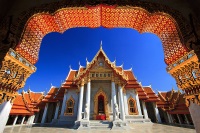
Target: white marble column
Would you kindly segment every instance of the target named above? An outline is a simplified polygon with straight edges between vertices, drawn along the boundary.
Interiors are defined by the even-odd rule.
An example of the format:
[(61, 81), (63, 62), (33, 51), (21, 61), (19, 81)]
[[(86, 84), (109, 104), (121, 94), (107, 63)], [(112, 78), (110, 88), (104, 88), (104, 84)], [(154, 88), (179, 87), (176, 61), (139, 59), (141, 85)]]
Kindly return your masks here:
[(3, 103), (0, 105), (0, 133), (2, 133), (5, 127), (9, 117), (9, 115), (12, 105), (10, 102), (11, 101), (7, 101)]
[(31, 117), (32, 118), (30, 115), (27, 121), (26, 125), (29, 125), (31, 121)]
[(41, 123), (45, 123), (47, 113), (48, 107), (48, 103), (46, 103), (43, 115)]
[(31, 124), (33, 124), (34, 123), (35, 115), (32, 116)]
[(66, 107), (67, 94), (67, 90), (66, 88), (64, 95), (62, 106), (61, 112), (61, 116), (64, 116), (64, 114)]
[(199, 105), (195, 103), (192, 102), (194, 101), (190, 101), (189, 109), (191, 116), (195, 129), (197, 133), (200, 133), (200, 112), (199, 114), (200, 110), (200, 105)]
[(124, 91), (123, 97), (125, 98), (123, 99), (124, 103), (125, 115), (129, 115), (128, 110), (128, 106), (126, 93)]
[(87, 106), (87, 112), (88, 112), (87, 116), (84, 116), (85, 119), (88, 120), (90, 119), (90, 101), (91, 97), (90, 99), (91, 91), (91, 82), (89, 78), (88, 81), (87, 86), (86, 99), (86, 106), (84, 108)]
[(169, 113), (167, 112), (166, 111), (167, 115), (168, 121), (171, 125), (172, 122), (173, 124), (172, 119)]
[(157, 123), (161, 123), (162, 122), (160, 116), (159, 111), (157, 107), (156, 102), (153, 102), (153, 106), (156, 118), (157, 122)]
[(185, 119), (187, 124), (190, 125), (189, 121), (186, 114), (184, 114)]
[(148, 113), (146, 107), (146, 105), (144, 101), (141, 101), (142, 103), (143, 112), (145, 120), (146, 119), (148, 119)]
[(125, 121), (125, 114), (124, 107), (123, 96), (122, 87), (119, 83), (118, 88), (120, 96), (120, 101), (119, 101), (121, 106), (120, 107), (120, 118), (123, 120), (121, 121)]
[(24, 122), (26, 116), (23, 116), (21, 123), (22, 126)]
[(38, 121), (39, 115), (39, 111), (36, 115), (34, 123), (37, 123)]
[(13, 125), (15, 125), (17, 121), (18, 117), (18, 115), (16, 115), (14, 120)]
[[(118, 93), (117, 91), (118, 96), (117, 99), (118, 97), (118, 102), (117, 103), (119, 107), (120, 108), (121, 108), (120, 97), (120, 91), (118, 86)], [(121, 110), (120, 111), (121, 113)]]
[(135, 89), (136, 99), (137, 108), (139, 115), (142, 115), (140, 104), (139, 97), (137, 91)]
[[(113, 107), (113, 120), (116, 120), (116, 116), (115, 113), (116, 113), (115, 109), (115, 105), (117, 105), (118, 107), (116, 100), (116, 96), (115, 83), (113, 80), (111, 84), (112, 91), (112, 95)], [(117, 118), (119, 117), (118, 115)]]
[(178, 118), (179, 124), (182, 124), (182, 122), (180, 118), (179, 114), (176, 114)]
[(80, 121), (82, 118), (82, 110), (83, 100), (84, 86), (84, 79), (83, 81), (82, 79), (81, 84), (79, 95), (79, 101), (78, 110), (77, 117), (77, 121)]
[(60, 105), (60, 104), (59, 100), (56, 104), (56, 110), (54, 115), (54, 119), (57, 119), (58, 117), (58, 113)]

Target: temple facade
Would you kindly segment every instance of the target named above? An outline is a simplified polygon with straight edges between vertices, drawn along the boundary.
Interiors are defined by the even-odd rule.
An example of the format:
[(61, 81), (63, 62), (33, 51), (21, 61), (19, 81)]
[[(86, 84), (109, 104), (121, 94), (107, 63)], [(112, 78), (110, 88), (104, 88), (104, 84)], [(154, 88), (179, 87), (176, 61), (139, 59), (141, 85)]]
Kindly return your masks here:
[[(146, 102), (151, 102), (155, 117), (154, 122), (161, 122), (156, 103), (159, 99), (152, 90), (151, 88), (147, 87), (143, 87), (137, 80), (134, 75), (131, 69), (127, 70), (123, 70), (123, 66), (116, 66), (115, 61), (111, 62), (101, 47), (91, 62), (87, 62), (85, 67), (80, 65), (78, 70), (74, 70), (70, 69), (69, 73), (65, 81), (60, 88), (52, 87), (47, 95), (43, 100), (43, 102), (46, 102), (46, 106), (44, 110), (43, 118), (41, 122), (44, 123), (49, 120), (48, 115), (49, 111), (54, 112), (54, 117), (52, 121), (55, 123), (60, 124), (74, 123), (76, 127), (85, 128), (90, 128), (92, 120), (103, 120), (110, 121), (113, 128), (118, 126), (122, 127), (126, 127), (127, 123), (137, 121), (146, 122), (150, 122), (147, 111), (146, 106)], [(48, 109), (51, 104), (57, 102), (56, 108)], [(150, 94), (147, 94), (146, 92), (150, 89)], [(62, 109), (60, 107), (62, 103)]]
[(184, 94), (179, 91), (172, 90), (167, 92), (159, 92), (156, 95), (151, 86), (144, 86), (139, 82), (137, 80), (132, 70), (133, 69), (124, 70), (123, 65), (119, 66), (116, 66), (116, 61), (111, 62), (105, 53), (101, 46), (100, 48), (91, 62), (86, 61), (86, 67), (79, 65), (79, 70), (74, 70), (70, 68), (68, 75), (60, 87), (51, 86), (51, 87), (45, 96), (43, 92), (32, 92), (30, 89), (26, 92), (22, 91), (22, 93), (17, 95), (13, 102), (13, 104), (7, 121), (7, 125), (28, 125), (36, 123), (59, 125), (72, 126), (76, 129), (108, 128), (112, 129), (116, 129), (120, 128), (127, 129), (129, 128), (128, 124), (138, 122), (142, 123), (147, 122), (163, 123), (170, 124), (181, 125), (185, 127), (193, 127), (193, 123), (187, 105)]

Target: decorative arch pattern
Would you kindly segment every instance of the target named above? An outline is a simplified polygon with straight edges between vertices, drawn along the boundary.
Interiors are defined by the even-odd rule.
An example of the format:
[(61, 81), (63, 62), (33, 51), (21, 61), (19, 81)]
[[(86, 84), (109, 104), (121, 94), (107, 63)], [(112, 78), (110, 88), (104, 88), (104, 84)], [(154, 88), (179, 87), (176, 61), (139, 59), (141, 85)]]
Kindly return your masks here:
[(129, 115), (137, 115), (138, 113), (137, 107), (136, 104), (137, 104), (135, 100), (132, 96), (130, 96), (127, 102), (128, 102), (128, 107)]
[(109, 120), (108, 105), (108, 98), (105, 92), (101, 89), (99, 89), (99, 91), (95, 94), (94, 99), (94, 114), (93, 118), (96, 119), (96, 117), (98, 114), (98, 96), (103, 95), (104, 97), (104, 107), (106, 116), (106, 120)]
[(66, 116), (67, 115), (73, 115), (74, 113), (74, 109), (75, 101), (72, 96), (67, 100), (66, 105), (66, 107), (64, 115)]
[(167, 65), (172, 63), (181, 57), (185, 55), (188, 51), (186, 47), (182, 44), (180, 40), (181, 36), (178, 35), (179, 30), (176, 23), (173, 18), (166, 14), (162, 13), (150, 13), (142, 8), (134, 7), (118, 7), (112, 6), (100, 5), (98, 6), (90, 7), (86, 8), (82, 7), (66, 8), (61, 9), (57, 11), (52, 14), (43, 13), (32, 16), (29, 20), (26, 25), (22, 36), (19, 45), (17, 45), (16, 50), (19, 53), (33, 64), (37, 62), (41, 42), (43, 37), (47, 34), (51, 32), (58, 32), (62, 33), (66, 30), (70, 28), (77, 27), (87, 27), (94, 28), (102, 26), (108, 28), (123, 27), (136, 29), (141, 33), (146, 32), (150, 32), (155, 34), (159, 36), (162, 41), (165, 58), (164, 59)]

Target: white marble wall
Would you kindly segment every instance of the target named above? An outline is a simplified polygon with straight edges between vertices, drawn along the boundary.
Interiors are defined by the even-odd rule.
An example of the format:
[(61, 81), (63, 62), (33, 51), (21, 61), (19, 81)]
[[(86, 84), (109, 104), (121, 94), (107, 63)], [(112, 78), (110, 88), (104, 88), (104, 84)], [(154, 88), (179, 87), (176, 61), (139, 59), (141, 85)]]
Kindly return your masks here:
[(2, 133), (8, 120), (10, 111), (12, 106), (10, 102), (11, 101), (7, 101), (3, 103), (0, 105), (0, 133)]
[(200, 106), (195, 103), (191, 102), (189, 108), (190, 113), (195, 127), (197, 133), (200, 133)]
[(66, 108), (66, 103), (68, 99), (72, 96), (72, 97), (75, 101), (74, 110), (74, 114), (71, 116), (66, 116), (62, 115), (61, 114), (60, 119), (70, 120), (69, 119), (73, 121), (76, 120), (77, 116), (78, 107), (78, 103), (79, 99), (78, 100), (79, 96), (79, 92), (78, 94), (77, 91), (74, 89), (68, 89), (66, 95), (66, 100), (64, 105), (63, 103), (64, 107), (64, 113)]

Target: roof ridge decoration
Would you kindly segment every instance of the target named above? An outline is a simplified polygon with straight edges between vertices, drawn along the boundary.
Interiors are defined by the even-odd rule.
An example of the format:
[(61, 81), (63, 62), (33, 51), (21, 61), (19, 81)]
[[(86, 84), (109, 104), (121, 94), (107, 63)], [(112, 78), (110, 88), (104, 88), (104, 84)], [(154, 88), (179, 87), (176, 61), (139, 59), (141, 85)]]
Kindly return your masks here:
[(117, 74), (121, 76), (123, 80), (127, 81), (128, 80), (128, 76), (124, 74), (123, 70), (122, 72), (119, 72), (116, 68), (115, 64), (109, 60), (109, 59), (104, 51), (102, 47), (102, 41), (100, 47), (100, 48), (94, 57), (91, 62), (88, 63), (85, 70), (79, 75), (77, 75), (76, 79), (75, 77), (75, 81), (76, 81), (82, 78), (82, 76), (84, 76), (87, 72), (97, 60), (97, 58), (101, 52), (105, 58), (105, 62), (109, 64), (114, 70)]
[(145, 91), (144, 90), (143, 85), (142, 87), (142, 82), (139, 82), (137, 81), (146, 95), (148, 96), (146, 97), (149, 97)]
[(25, 106), (26, 107), (28, 111), (32, 112), (32, 111), (29, 107), (28, 102), (26, 100), (24, 94), (27, 92), (22, 92), (22, 98), (24, 102)]
[(163, 96), (160, 91), (158, 91), (158, 94), (166, 103), (167, 101)]
[(29, 87), (28, 91), (28, 95), (31, 102), (35, 102), (34, 101), (31, 96), (31, 92), (32, 92)]

